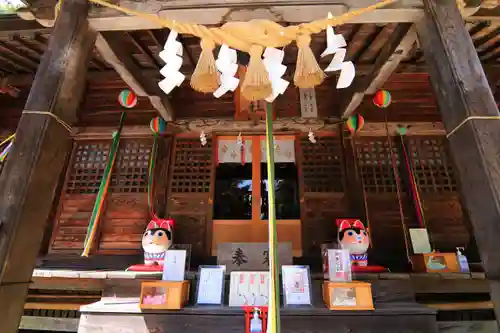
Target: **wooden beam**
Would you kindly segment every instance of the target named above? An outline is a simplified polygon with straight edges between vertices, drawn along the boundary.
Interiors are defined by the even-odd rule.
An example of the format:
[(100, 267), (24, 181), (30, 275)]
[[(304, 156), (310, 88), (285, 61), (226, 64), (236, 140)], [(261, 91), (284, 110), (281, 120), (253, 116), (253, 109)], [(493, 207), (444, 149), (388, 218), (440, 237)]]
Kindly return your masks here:
[(424, 0), (425, 18), (416, 24), (417, 32), (429, 71), (431, 82), (449, 139), (451, 151), (454, 158), (464, 200), (466, 210), (472, 223), (484, 270), (490, 284), (492, 301), (497, 320), (500, 320), (500, 251), (498, 243), (500, 232), (500, 154), (500, 115), (486, 77), (469, 34), (464, 26), (462, 18), (457, 8), (455, 0)]
[[(250, 4), (244, 0), (233, 0), (229, 1), (219, 0), (201, 0), (171, 1), (163, 3), (159, 11), (157, 3), (139, 3), (128, 0), (120, 0), (115, 4), (128, 8), (156, 15), (160, 18), (167, 18), (187, 22), (209, 25), (216, 25), (231, 21), (248, 21), (254, 19), (266, 19), (277, 22), (300, 23), (325, 18), (325, 13), (331, 12), (335, 16), (343, 14), (350, 10), (364, 8), (373, 4), (373, 0), (348, 0), (340, 1), (330, 0), (319, 3), (312, 0), (291, 2), (284, 0), (262, 0), (255, 4)], [(90, 18), (91, 26), (98, 31), (133, 30), (146, 30), (164, 28), (157, 23), (122, 14), (109, 8), (95, 7)], [(407, 0), (402, 4), (397, 2), (389, 8), (379, 9), (352, 19), (348, 23), (380, 23), (413, 22), (422, 16), (421, 3), (417, 0)], [(53, 24), (54, 16), (53, 8), (37, 8), (35, 15), (38, 22), (44, 26), (49, 27)]]
[(2, 333), (13, 333), (17, 331), (23, 312), (24, 303), (43, 236), (46, 224), (50, 216), (61, 173), (71, 146), (70, 133), (55, 119), (59, 119), (72, 124), (76, 119), (76, 112), (82, 100), (86, 81), (85, 76), (90, 55), (95, 39), (95, 33), (90, 31), (87, 19), (88, 7), (88, 0), (66, 0), (62, 5), (60, 14), (50, 39), (48, 50), (45, 54), (39, 67), (25, 107), (27, 111), (52, 113), (54, 117), (43, 114), (23, 114), (17, 128), (15, 144), (5, 163), (0, 179), (1, 196), (0, 201), (0, 319), (2, 325)]
[(123, 49), (124, 43), (120, 36), (112, 35), (104, 32), (97, 35), (96, 44), (96, 48), (104, 60), (115, 69), (124, 82), (128, 84), (133, 91), (139, 96), (143, 96), (148, 97), (152, 105), (165, 120), (169, 121), (173, 119), (174, 115), (173, 109), (167, 97), (157, 84), (158, 81), (152, 77), (143, 75), (140, 68), (135, 62), (131, 55)]
[[(253, 120), (239, 121), (228, 119), (212, 119), (203, 120), (180, 120), (169, 122), (167, 126), (167, 134), (192, 133), (199, 133), (203, 131), (207, 134), (218, 133), (261, 132), (265, 131), (263, 120), (259, 120), (257, 123)], [(273, 130), (276, 132), (297, 132), (308, 133), (309, 129), (315, 132), (338, 132), (338, 127), (339, 119), (295, 118), (279, 118), (274, 121)], [(434, 122), (404, 122), (408, 127), (407, 135), (444, 136), (445, 132), (442, 123)], [(113, 127), (100, 127), (78, 127), (74, 129), (72, 136), (74, 140), (105, 139), (115, 130)], [(152, 136), (149, 126), (124, 126), (122, 133), (122, 137), (128, 137), (135, 138), (142, 137), (146, 138)], [(386, 131), (385, 124), (381, 122), (369, 122), (364, 125), (363, 130), (358, 134), (361, 136), (386, 136)], [(395, 133), (399, 123), (395, 122), (389, 122), (388, 126), (390, 133)]]
[(358, 76), (353, 84), (353, 88), (347, 91), (351, 92), (343, 103), (345, 106), (341, 109), (343, 118), (346, 118), (353, 114), (362, 102), (365, 96), (373, 94), (383, 86), (383, 85), (396, 70), (399, 66), (401, 62), (408, 54), (411, 50), (416, 40), (416, 31), (414, 26), (409, 27), (402, 25), (398, 25), (390, 38), (388, 43), (384, 46), (376, 60), (371, 73), (363, 77)]

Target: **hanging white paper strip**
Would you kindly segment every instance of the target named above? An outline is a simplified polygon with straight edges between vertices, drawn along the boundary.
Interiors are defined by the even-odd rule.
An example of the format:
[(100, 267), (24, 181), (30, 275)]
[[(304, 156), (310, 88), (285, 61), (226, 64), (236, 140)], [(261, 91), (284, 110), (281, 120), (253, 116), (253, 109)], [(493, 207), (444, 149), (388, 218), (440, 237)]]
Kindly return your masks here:
[[(334, 54), (333, 59), (325, 70), (327, 72), (341, 71), (336, 87), (340, 89), (348, 87), (352, 84), (355, 76), (355, 69), (354, 64), (350, 61), (345, 62), (346, 50), (346, 42), (342, 34), (335, 34), (333, 27), (328, 26), (326, 31), (327, 39), (327, 46), (325, 50), (321, 55), (322, 58), (329, 55)], [(328, 12), (328, 18), (332, 18), (332, 14)]]
[(178, 33), (172, 29), (168, 37), (163, 50), (159, 54), (160, 58), (167, 64), (160, 70), (160, 74), (165, 77), (158, 85), (167, 95), (176, 87), (180, 86), (185, 79), (185, 75), (179, 71), (183, 62), (182, 56), (183, 50), (182, 44), (176, 40)]
[(287, 88), (290, 83), (282, 78), (286, 71), (286, 66), (282, 64), (284, 57), (284, 51), (274, 48), (269, 47), (265, 49), (263, 62), (269, 76), (269, 80), (271, 81), (272, 89), (272, 94), (265, 99), (269, 103), (273, 102), (279, 94), (283, 94)]
[(235, 77), (236, 73), (238, 69), (237, 58), (237, 54), (235, 50), (230, 48), (226, 45), (222, 45), (219, 52), (218, 57), (216, 61), (216, 67), (220, 74), (220, 82), (221, 84), (217, 90), (213, 93), (214, 97), (219, 98), (227, 92), (235, 90), (239, 84), (239, 79)]

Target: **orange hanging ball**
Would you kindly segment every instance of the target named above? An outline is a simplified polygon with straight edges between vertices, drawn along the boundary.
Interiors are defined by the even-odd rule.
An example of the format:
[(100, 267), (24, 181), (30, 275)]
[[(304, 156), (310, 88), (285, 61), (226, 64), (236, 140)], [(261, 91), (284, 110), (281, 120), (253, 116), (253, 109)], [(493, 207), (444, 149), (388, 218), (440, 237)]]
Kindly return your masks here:
[(377, 107), (382, 108), (386, 108), (390, 105), (392, 101), (391, 94), (386, 90), (378, 90), (373, 99), (373, 102)]

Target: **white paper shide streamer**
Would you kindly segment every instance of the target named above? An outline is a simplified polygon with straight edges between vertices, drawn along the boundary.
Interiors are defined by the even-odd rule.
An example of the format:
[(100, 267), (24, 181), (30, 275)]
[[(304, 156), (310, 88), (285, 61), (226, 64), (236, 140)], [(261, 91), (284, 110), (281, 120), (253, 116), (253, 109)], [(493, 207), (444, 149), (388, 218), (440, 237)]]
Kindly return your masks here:
[(237, 59), (237, 55), (236, 50), (230, 48), (225, 44), (221, 46), (216, 63), (216, 67), (220, 74), (220, 82), (221, 84), (217, 90), (213, 93), (214, 97), (219, 98), (227, 92), (229, 91), (233, 91), (237, 88), (239, 83), (239, 79), (235, 77), (236, 73), (238, 69)]
[(185, 79), (185, 75), (179, 71), (183, 62), (182, 54), (183, 56), (183, 48), (181, 43), (177, 41), (178, 33), (172, 29), (166, 42), (163, 50), (159, 53), (160, 58), (167, 64), (160, 70), (160, 74), (165, 78), (157, 84), (167, 95), (176, 87), (180, 86)]
[(287, 88), (290, 83), (282, 78), (286, 71), (286, 66), (282, 64), (284, 57), (284, 51), (274, 48), (269, 47), (265, 49), (263, 62), (266, 69), (269, 75), (269, 79), (271, 83), (272, 87), (272, 94), (265, 99), (266, 101), (270, 103), (274, 101), (278, 95), (283, 94)]
[[(353, 81), (355, 76), (355, 68), (352, 61), (344, 61), (346, 54), (346, 42), (342, 34), (335, 34), (334, 30), (332, 26), (328, 26), (326, 31), (327, 41), (327, 46), (325, 50), (321, 55), (321, 58), (333, 54), (333, 58), (328, 67), (323, 71), (330, 72), (340, 71), (340, 75), (336, 87), (340, 89), (349, 87)], [(328, 12), (328, 18), (332, 18), (332, 14)]]

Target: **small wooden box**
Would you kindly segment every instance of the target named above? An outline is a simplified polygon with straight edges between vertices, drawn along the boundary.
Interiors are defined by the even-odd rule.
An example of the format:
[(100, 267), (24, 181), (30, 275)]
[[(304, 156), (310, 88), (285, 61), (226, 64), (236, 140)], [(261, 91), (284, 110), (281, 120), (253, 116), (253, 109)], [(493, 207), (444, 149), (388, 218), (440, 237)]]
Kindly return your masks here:
[(352, 282), (333, 282), (325, 281), (323, 285), (323, 299), (325, 303), (330, 310), (374, 310), (373, 301), (370, 283), (354, 281)]
[(190, 286), (189, 281), (176, 282), (170, 281), (153, 281), (149, 282), (145, 282), (141, 283), (140, 309), (155, 309), (176, 310), (180, 309), (188, 302), (189, 296), (189, 290)]
[(455, 253), (443, 253), (431, 252), (433, 253), (428, 253), (413, 255), (412, 259), (413, 267), (416, 272), (427, 272), (431, 273), (448, 272), (461, 272), (458, 264), (457, 257)]

